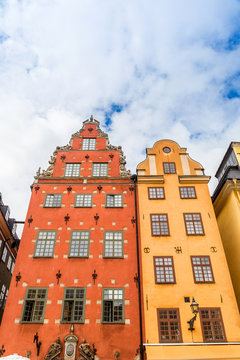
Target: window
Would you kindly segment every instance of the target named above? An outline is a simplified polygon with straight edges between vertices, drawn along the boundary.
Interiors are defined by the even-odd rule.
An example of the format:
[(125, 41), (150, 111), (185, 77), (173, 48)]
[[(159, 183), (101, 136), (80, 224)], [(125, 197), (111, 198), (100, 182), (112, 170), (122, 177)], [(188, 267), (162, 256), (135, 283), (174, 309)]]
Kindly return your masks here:
[(214, 282), (214, 279), (211, 265), (209, 256), (191, 256), (192, 265), (193, 269), (194, 279), (196, 283), (210, 283)]
[(108, 174), (108, 163), (93, 163), (92, 168), (92, 176), (107, 176)]
[(2, 261), (5, 263), (7, 255), (7, 249), (5, 245), (2, 256)]
[(62, 198), (62, 194), (46, 194), (44, 207), (61, 207)]
[(115, 257), (120, 258), (118, 257), (123, 257), (123, 232), (121, 231), (105, 231), (104, 234), (104, 252), (103, 256), (106, 257)]
[(105, 323), (123, 323), (124, 321), (124, 289), (109, 288), (105, 288), (103, 289), (102, 310), (102, 322)]
[(11, 269), (11, 273), (12, 275), (14, 270), (15, 264), (15, 262), (13, 260)]
[(159, 284), (164, 284), (175, 283), (175, 277), (174, 270), (173, 257), (171, 256), (162, 256), (160, 257), (154, 257), (155, 278), (155, 282)]
[(47, 288), (28, 288), (26, 291), (26, 295), (25, 297), (22, 315), (21, 322), (43, 323), (44, 319), (44, 315), (46, 303), (47, 295)]
[(148, 190), (148, 195), (149, 199), (164, 199), (165, 197), (164, 188), (162, 187), (149, 187)]
[(196, 196), (195, 187), (190, 187), (190, 186), (188, 187), (179, 187), (180, 195), (181, 199), (189, 199), (196, 198)]
[(168, 223), (168, 218), (167, 214), (153, 214), (149, 216), (151, 216), (151, 220), (152, 236), (170, 236)]
[(78, 177), (80, 176), (80, 172), (81, 164), (79, 163), (66, 163), (65, 170), (65, 176), (70, 177)]
[(200, 308), (199, 311), (203, 337), (204, 342), (211, 342), (226, 341), (226, 338), (220, 308)]
[(158, 318), (159, 330), (159, 342), (180, 342), (182, 341), (181, 330), (180, 321), (179, 310), (175, 308), (171, 309), (161, 308), (163, 309), (157, 309)]
[(122, 194), (107, 194), (106, 197), (106, 207), (123, 207), (123, 199)]
[(6, 287), (3, 283), (2, 288), (0, 294), (0, 310), (4, 305), (4, 300), (6, 289)]
[(56, 235), (57, 232), (55, 231), (39, 231), (38, 234), (37, 242), (36, 243), (34, 256), (37, 257), (53, 257), (55, 243)]
[(89, 255), (89, 245), (90, 235), (90, 231), (72, 231), (71, 234), (71, 239), (69, 251), (69, 257), (88, 257)]
[(10, 270), (11, 268), (12, 262), (12, 258), (9, 254), (9, 256), (7, 264), (7, 269)]
[(163, 163), (164, 173), (167, 174), (172, 174), (176, 173), (176, 169), (175, 164), (174, 162), (165, 162)]
[(82, 146), (82, 150), (95, 150), (96, 144), (96, 139), (94, 138), (83, 138)]
[(85, 303), (86, 292), (85, 288), (65, 288), (64, 291), (63, 309), (62, 312), (62, 322), (77, 323), (84, 323)]
[(75, 207), (92, 207), (92, 194), (76, 194), (75, 199)]
[(188, 235), (204, 235), (203, 224), (202, 225), (201, 214), (199, 213), (186, 213), (188, 214), (184, 214), (184, 218), (186, 229), (187, 236)]

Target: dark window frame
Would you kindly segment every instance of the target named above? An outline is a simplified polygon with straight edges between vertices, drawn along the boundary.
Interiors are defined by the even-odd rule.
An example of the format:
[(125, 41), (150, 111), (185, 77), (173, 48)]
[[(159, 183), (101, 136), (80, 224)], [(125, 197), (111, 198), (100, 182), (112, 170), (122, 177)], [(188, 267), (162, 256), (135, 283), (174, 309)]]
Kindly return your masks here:
[[(205, 307), (203, 308), (199, 308), (199, 316), (201, 325), (203, 340), (203, 342), (207, 343), (226, 342), (227, 342), (226, 334), (225, 331), (224, 324), (220, 307)], [(214, 323), (211, 327), (212, 331), (214, 334), (214, 339), (212, 340), (207, 339), (205, 335), (204, 321), (208, 321), (212, 324), (215, 320), (216, 321), (220, 322), (224, 339), (216, 339), (216, 334), (214, 331)], [(202, 316), (202, 311), (217, 311), (215, 310), (219, 311), (220, 317), (221, 318), (213, 318), (211, 317), (210, 319), (204, 318)]]
[[(70, 163), (65, 163), (64, 176), (65, 177), (69, 178), (74, 177), (74, 178), (79, 177), (80, 177), (81, 167), (81, 162), (68, 162)], [(70, 175), (66, 175), (67, 169), (67, 165), (74, 165), (77, 164), (79, 165), (79, 174), (77, 175), (73, 175), (73, 170), (72, 168), (71, 173)]]
[[(92, 165), (92, 175), (90, 176), (95, 177), (108, 177), (109, 166), (108, 162), (93, 162)], [(102, 165), (105, 164), (107, 165), (107, 169), (106, 174), (102, 175), (101, 174), (101, 165)], [(93, 174), (94, 172), (94, 165), (100, 165), (99, 171), (99, 175), (95, 175)]]
[[(85, 318), (86, 298), (86, 288), (84, 287), (66, 287), (65, 286), (64, 291), (62, 306), (61, 319), (61, 323), (83, 323), (85, 322)], [(67, 301), (71, 302), (69, 301), (73, 302), (73, 306), (71, 316), (71, 320), (64, 320), (65, 302), (69, 302)], [(83, 303), (82, 308), (83, 306), (82, 319), (80, 320), (74, 320), (74, 312), (76, 309), (76, 302), (78, 301)], [(84, 291), (84, 295), (83, 298), (79, 298), (79, 300), (76, 299), (78, 299), (76, 296), (76, 290), (82, 290)], [(74, 295), (73, 299), (71, 298), (68, 299), (66, 296), (67, 290), (74, 290)]]
[[(184, 220), (186, 232), (187, 237), (188, 236), (204, 236), (205, 234), (203, 224), (201, 213), (183, 213)], [(185, 216), (187, 215), (199, 215), (200, 217), (200, 219), (198, 220), (186, 220)], [(188, 233), (187, 222), (193, 222), (194, 226), (194, 233)], [(198, 222), (196, 221), (200, 221), (202, 229), (202, 233), (196, 233), (195, 222)]]
[[(182, 337), (181, 322), (179, 308), (157, 308), (157, 318), (158, 326), (159, 342), (162, 343), (179, 343), (183, 342)], [(173, 321), (178, 324), (179, 332), (179, 340), (172, 340), (172, 338), (168, 340), (162, 340), (161, 337), (161, 325), (160, 323), (162, 319), (160, 319), (160, 312), (162, 311), (168, 311), (166, 312), (172, 311), (176, 311), (177, 313), (177, 320), (172, 320), (173, 323)], [(170, 324), (171, 320), (170, 319), (163, 319), (163, 321), (168, 323), (168, 329), (170, 330)], [(169, 334), (171, 334), (171, 333), (169, 330)], [(169, 318), (169, 313), (168, 316)]]
[[(151, 235), (154, 237), (165, 236), (170, 236), (170, 230), (169, 225), (168, 214), (164, 213), (159, 213), (157, 214), (150, 214), (151, 231)], [(158, 222), (159, 224), (164, 223), (168, 224), (167, 225), (168, 230), (168, 234), (161, 234), (161, 226), (159, 225), (160, 230), (160, 234), (154, 234), (153, 231), (153, 222)], [(159, 216), (161, 215), (165, 215), (167, 220), (165, 221), (154, 221), (152, 220), (152, 216)]]
[[(72, 230), (71, 233), (71, 237), (70, 241), (69, 248), (68, 258), (89, 258), (89, 254), (90, 240), (90, 230)], [(84, 256), (79, 255), (79, 251), (78, 251), (78, 255), (72, 255), (71, 253), (72, 249), (72, 245), (73, 241), (79, 242), (79, 249), (80, 251), (80, 243), (83, 242), (88, 242), (88, 247), (87, 254), (88, 255)], [(80, 233), (80, 239), (73, 239), (73, 233), (76, 232)], [(81, 233), (88, 233), (88, 239), (81, 239)]]
[[(86, 137), (88, 138), (83, 138), (82, 145), (82, 151), (92, 151), (96, 150), (96, 138), (94, 137), (90, 138)], [(94, 147), (94, 149), (90, 149), (90, 140), (95, 140)], [(83, 149), (83, 146), (84, 140), (88, 140), (87, 148)]]
[[(151, 200), (164, 200), (165, 198), (165, 191), (164, 187), (148, 187), (148, 199)], [(157, 197), (157, 190), (156, 190), (155, 194), (156, 192), (156, 197), (151, 197), (151, 189), (155, 189), (153, 190), (157, 189), (161, 189), (163, 193), (163, 197)]]
[[(48, 295), (48, 288), (46, 287), (29, 287), (26, 289), (25, 296), (22, 311), (20, 323), (29, 323), (27, 324), (34, 323), (44, 323), (44, 319), (45, 315), (47, 301)], [(46, 290), (45, 296), (42, 302), (44, 302), (43, 307), (41, 318), (40, 320), (34, 320), (26, 321), (28, 320), (23, 320), (26, 315), (25, 313), (27, 305), (27, 301), (29, 304), (30, 302), (33, 303), (32, 311), (31, 316), (35, 315), (34, 314), (35, 309), (37, 305), (37, 301), (41, 302), (41, 297), (38, 301), (37, 295), (39, 290)], [(36, 290), (36, 295), (33, 300), (33, 298), (28, 297), (29, 293), (29, 290)]]
[[(101, 317), (101, 323), (104, 324), (125, 324), (125, 290), (124, 288), (116, 287), (106, 287), (102, 288), (102, 298)], [(122, 302), (122, 319), (118, 321), (108, 321), (104, 320), (105, 302), (110, 302), (114, 304), (114, 301), (118, 302), (116, 301), (121, 300)], [(113, 298), (111, 299), (104, 299), (104, 291), (106, 290), (113, 290)], [(121, 290), (122, 292), (122, 299), (114, 299), (114, 290)], [(112, 317), (114, 317), (114, 313), (113, 311)]]
[[(163, 166), (164, 174), (176, 174), (176, 166), (175, 162), (163, 162)], [(172, 164), (174, 168), (174, 171), (172, 171), (171, 166)], [(168, 170), (167, 168), (168, 166)]]
[[(118, 193), (112, 194), (113, 193), (108, 193), (107, 195), (106, 193), (105, 200), (105, 208), (122, 208), (123, 206), (123, 195), (122, 193)], [(114, 205), (112, 206), (107, 204), (107, 197), (109, 196), (113, 196), (114, 200)], [(115, 203), (116, 202), (115, 197), (117, 196), (121, 196), (121, 204), (120, 206), (116, 206)]]
[[(47, 230), (43, 229), (45, 230), (39, 230), (38, 232), (36, 241), (35, 246), (34, 253), (33, 257), (36, 258), (53, 258), (54, 256), (55, 247), (57, 238), (57, 230)], [(47, 242), (48, 240), (50, 241), (54, 241), (53, 252), (52, 250), (52, 255), (48, 256), (42, 255), (36, 255), (38, 249), (37, 248), (38, 242), (43, 241)], [(53, 239), (40, 239), (39, 236), (41, 232), (47, 232), (55, 233), (55, 238)], [(45, 245), (44, 250), (45, 252), (46, 247)]]
[[(62, 202), (62, 194), (56, 193), (54, 194), (46, 194), (45, 196), (44, 207), (47, 208), (61, 208)], [(53, 196), (53, 204), (52, 206), (48, 206), (46, 205), (47, 201), (47, 197), (49, 196)], [(54, 204), (55, 199), (56, 195), (61, 197), (61, 202), (59, 206), (58, 204), (58, 206)]]
[[(197, 199), (196, 190), (195, 186), (180, 186), (179, 189), (180, 198), (183, 199)], [(187, 189), (187, 197), (182, 196), (181, 190), (183, 189)], [(189, 189), (193, 189), (194, 190), (194, 194), (195, 196), (193, 197), (189, 196), (189, 192), (188, 191)]]
[[(161, 284), (165, 285), (172, 284), (176, 284), (176, 280), (175, 271), (174, 265), (173, 256), (154, 256), (153, 258), (154, 268), (155, 280), (155, 284)], [(170, 267), (172, 268), (173, 276), (173, 281), (169, 282), (165, 281), (157, 281), (157, 267), (161, 267), (160, 266), (164, 268), (164, 277), (166, 281), (166, 274), (165, 269), (166, 267)], [(164, 263), (164, 259), (166, 258), (171, 258), (172, 262), (172, 264), (170, 265), (165, 265)], [(157, 259), (158, 258), (162, 258), (163, 260), (163, 265), (156, 265), (155, 259)]]
[[(194, 281), (196, 284), (203, 283), (209, 284), (214, 283), (215, 283), (213, 271), (211, 263), (210, 256), (206, 255), (192, 255), (191, 258), (192, 269), (193, 273)], [(196, 279), (196, 275), (194, 271), (194, 267), (197, 267), (195, 266), (201, 267), (202, 271), (203, 278), (204, 277), (204, 272), (203, 270), (204, 266), (206, 266), (210, 267), (212, 278), (214, 280), (210, 281), (197, 281)], [(200, 258), (200, 260), (201, 264), (193, 264), (193, 258)], [(208, 258), (209, 262), (210, 263), (206, 265), (204, 264), (202, 264), (202, 258)]]
[[(123, 259), (124, 257), (124, 232), (121, 230), (108, 230), (104, 231), (104, 237), (103, 254), (103, 258), (106, 259)], [(114, 252), (114, 246), (116, 241), (121, 241), (122, 244), (122, 254), (118, 256), (113, 256), (115, 255), (109, 256), (107, 256), (106, 253), (106, 246), (107, 242), (112, 242), (113, 244), (113, 254)], [(121, 233), (122, 235), (122, 236), (121, 240), (119, 239), (106, 239), (106, 234), (109, 233), (113, 233), (113, 238), (115, 233)]]
[[(74, 207), (77, 208), (92, 208), (93, 196), (93, 194), (89, 193), (77, 193), (75, 196), (74, 203)], [(91, 205), (85, 206), (84, 207), (85, 196), (91, 196)], [(77, 204), (77, 198), (79, 195), (83, 196), (83, 204), (82, 206), (78, 205)]]

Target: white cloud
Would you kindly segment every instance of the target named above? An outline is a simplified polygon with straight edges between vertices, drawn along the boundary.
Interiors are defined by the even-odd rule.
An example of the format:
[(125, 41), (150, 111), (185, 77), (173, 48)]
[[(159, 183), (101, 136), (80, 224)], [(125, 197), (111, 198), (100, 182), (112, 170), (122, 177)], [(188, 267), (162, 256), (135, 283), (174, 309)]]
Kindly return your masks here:
[(65, 145), (73, 132), (78, 130), (91, 113), (99, 120), (104, 120), (104, 110), (109, 111), (113, 103), (123, 105), (123, 111), (112, 115), (110, 139), (113, 144), (122, 145), (127, 157), (129, 166), (134, 172), (136, 164), (144, 159), (145, 147), (150, 147), (160, 138), (171, 138), (187, 149), (191, 156), (202, 163), (208, 174), (213, 175), (230, 141), (237, 141), (240, 128), (239, 98), (230, 100), (223, 96), (226, 92), (226, 86), (239, 88), (239, 47), (235, 46), (231, 51), (227, 49), (229, 39), (239, 32), (238, 21), (240, 9), (240, 4), (237, 0), (185, 1), (173, 0), (166, 1), (148, 0), (119, 1), (105, 0), (100, 2), (96, 0), (57, 0), (51, 1), (9, 0), (0, 10), (0, 113), (1, 167), (0, 180), (4, 201), (11, 206), (13, 216), (22, 220), (25, 216), (33, 176), (38, 167), (46, 168), (48, 159), (57, 145)]

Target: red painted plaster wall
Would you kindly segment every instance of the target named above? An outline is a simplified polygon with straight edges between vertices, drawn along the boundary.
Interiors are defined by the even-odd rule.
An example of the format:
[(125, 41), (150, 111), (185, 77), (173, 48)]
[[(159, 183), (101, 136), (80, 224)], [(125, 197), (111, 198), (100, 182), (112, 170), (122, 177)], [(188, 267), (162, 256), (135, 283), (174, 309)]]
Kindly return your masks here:
[[(75, 334), (79, 339), (79, 345), (84, 337), (91, 346), (94, 342), (99, 359), (113, 359), (115, 350), (120, 351), (120, 359), (133, 359), (139, 344), (139, 325), (138, 290), (134, 278), (137, 268), (136, 230), (130, 219), (135, 216), (134, 201), (134, 194), (129, 189), (131, 182), (127, 177), (120, 178), (119, 165), (120, 150), (106, 150), (106, 139), (97, 129), (97, 125), (87, 123), (84, 130), (79, 136), (97, 137), (96, 151), (81, 151), (82, 137), (73, 138), (71, 151), (58, 151), (52, 177), (37, 179), (40, 190), (36, 191), (34, 186), (26, 219), (32, 216), (33, 221), (30, 225), (26, 222), (15, 268), (13, 278), (20, 272), (22, 276), (17, 288), (14, 281), (12, 282), (0, 333), (0, 338), (6, 349), (5, 356), (16, 352), (24, 357), (28, 349), (32, 352), (31, 359), (36, 359), (36, 347), (33, 343), (33, 336), (37, 331), (42, 345), (39, 358), (44, 358), (50, 345), (59, 335), (62, 346), (64, 337), (69, 333), (70, 324), (60, 324), (64, 287), (86, 287), (85, 324), (75, 324)], [(20, 320), (23, 308), (23, 302), (27, 287), (48, 287), (48, 293), (44, 324), (20, 324)], [(125, 288), (125, 324), (101, 324), (102, 287), (117, 288)], [(102, 259), (103, 249), (104, 230), (122, 230), (124, 234), (124, 259)], [(68, 258), (71, 230), (90, 230), (89, 258)], [(54, 258), (33, 258), (38, 230), (57, 230), (54, 254)], [(74, 201), (76, 193), (93, 193), (92, 208), (74, 208)], [(92, 162), (109, 162), (108, 178), (92, 178)], [(64, 170), (66, 162), (81, 162), (82, 169), (79, 178), (64, 178)], [(62, 193), (62, 208), (44, 208), (45, 194)], [(105, 198), (107, 193), (114, 194), (123, 194), (123, 208), (105, 208)], [(94, 285), (92, 274), (95, 269), (98, 276)], [(62, 275), (58, 285), (56, 277), (59, 269)], [(70, 218), (67, 225), (63, 219), (68, 212)], [(98, 212), (99, 219), (96, 225), (94, 216)], [(66, 191), (70, 183), (72, 187), (72, 191)], [(101, 192), (96, 188), (100, 183), (102, 187)], [(87, 128), (93, 128), (91, 133)], [(88, 153), (89, 159), (84, 158)], [(65, 154), (65, 159), (60, 158)], [(114, 154), (113, 158), (108, 156)]]

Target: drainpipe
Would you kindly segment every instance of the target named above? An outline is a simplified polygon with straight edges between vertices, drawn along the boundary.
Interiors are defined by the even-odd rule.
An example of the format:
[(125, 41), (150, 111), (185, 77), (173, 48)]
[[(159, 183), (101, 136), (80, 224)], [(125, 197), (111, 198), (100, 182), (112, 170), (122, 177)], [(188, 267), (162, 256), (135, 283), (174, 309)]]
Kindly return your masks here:
[(133, 181), (134, 185), (134, 191), (135, 209), (136, 229), (136, 235), (137, 255), (137, 261), (138, 281), (138, 290), (139, 310), (139, 315), (140, 335), (140, 360), (144, 360), (144, 355), (143, 336), (143, 332), (142, 315), (141, 306), (142, 302), (141, 295), (141, 291), (140, 272), (140, 263), (139, 250), (140, 252), (139, 245), (138, 226), (138, 221), (137, 202), (137, 175), (135, 174), (131, 176), (131, 180)]

